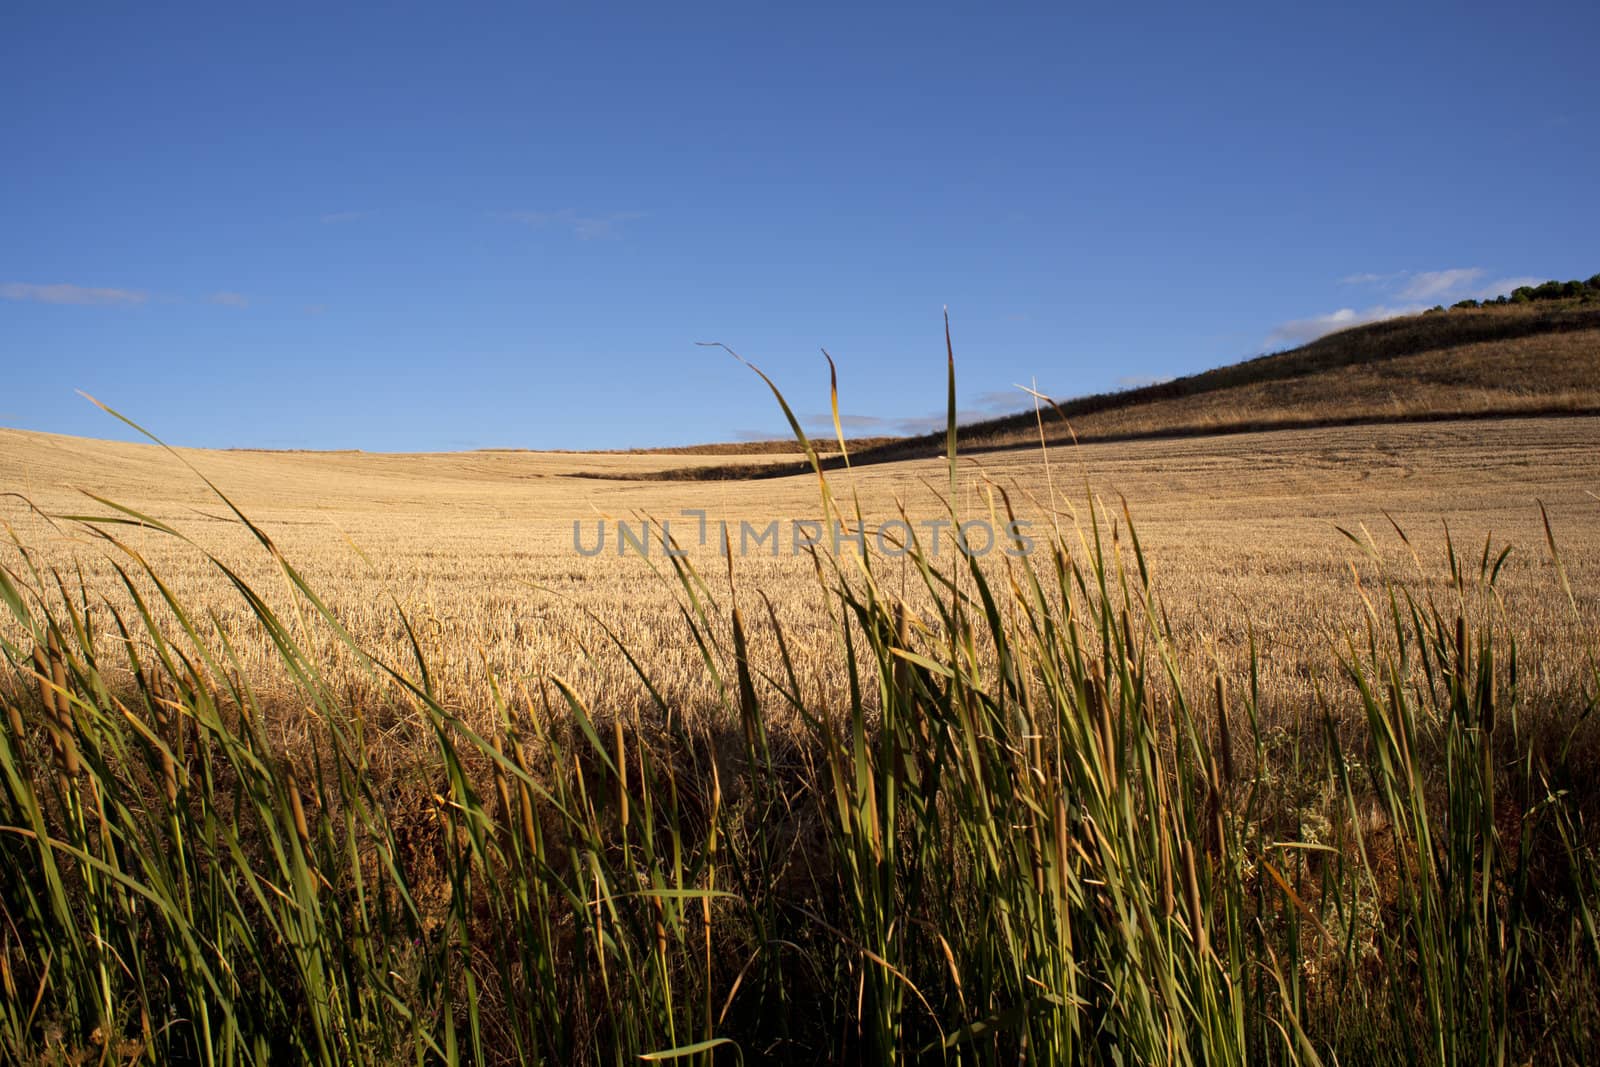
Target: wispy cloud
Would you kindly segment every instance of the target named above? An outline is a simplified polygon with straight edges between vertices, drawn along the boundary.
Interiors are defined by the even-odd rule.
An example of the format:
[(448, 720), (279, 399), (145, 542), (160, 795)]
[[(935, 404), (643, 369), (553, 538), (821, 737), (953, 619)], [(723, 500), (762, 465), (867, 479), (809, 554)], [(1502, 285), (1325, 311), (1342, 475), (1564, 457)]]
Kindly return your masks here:
[(1336, 331), (1367, 323), (1420, 312), (1433, 305), (1447, 305), (1470, 299), (1490, 299), (1507, 294), (1521, 286), (1537, 284), (1538, 279), (1523, 276), (1503, 277), (1486, 281), (1490, 274), (1481, 266), (1435, 270), (1352, 274), (1339, 279), (1339, 285), (1374, 287), (1385, 300), (1364, 308), (1344, 307), (1328, 313), (1284, 322), (1271, 332), (1264, 343), (1269, 350), (1305, 343)]
[(499, 218), (537, 228), (553, 226), (567, 229), (580, 240), (608, 240), (620, 238), (625, 223), (646, 217), (642, 212), (615, 212), (601, 216), (581, 215), (571, 208), (554, 211), (516, 211), (500, 213)]
[(0, 299), (63, 305), (134, 306), (145, 303), (149, 298), (146, 292), (128, 289), (87, 287), (70, 284), (37, 284), (14, 282), (0, 283)]
[(1274, 349), (1306, 343), (1333, 332), (1368, 323), (1420, 312), (1425, 309), (1423, 305), (1396, 307), (1379, 305), (1359, 310), (1347, 307), (1322, 315), (1282, 323), (1271, 332), (1265, 342), (1267, 348)]
[(370, 217), (374, 212), (364, 210), (344, 211), (325, 213), (320, 216), (320, 222), (327, 225), (335, 225), (356, 222)]
[(207, 297), (208, 303), (237, 308), (247, 308), (250, 303), (249, 298), (243, 294), (231, 291), (218, 291)]
[(1134, 389), (1161, 384), (1171, 381), (1174, 376), (1168, 375), (1142, 375), (1136, 374), (1117, 377), (1115, 384), (1121, 389)]
[(1366, 272), (1348, 275), (1337, 280), (1340, 285), (1353, 286), (1363, 286), (1387, 284), (1406, 276), (1406, 272), (1395, 272), (1384, 274)]
[(1393, 301), (1410, 302), (1450, 303), (1466, 299), (1486, 299), (1509, 293), (1519, 286), (1537, 284), (1541, 279), (1526, 276), (1502, 277), (1486, 281), (1490, 273), (1482, 267), (1459, 267), (1439, 270), (1352, 274), (1339, 279), (1339, 285), (1376, 287)]
[(1420, 272), (1408, 275), (1396, 294), (1401, 300), (1416, 301), (1441, 301), (1447, 299), (1463, 299), (1458, 294), (1466, 291), (1482, 278), (1485, 272), (1482, 268), (1473, 267)]

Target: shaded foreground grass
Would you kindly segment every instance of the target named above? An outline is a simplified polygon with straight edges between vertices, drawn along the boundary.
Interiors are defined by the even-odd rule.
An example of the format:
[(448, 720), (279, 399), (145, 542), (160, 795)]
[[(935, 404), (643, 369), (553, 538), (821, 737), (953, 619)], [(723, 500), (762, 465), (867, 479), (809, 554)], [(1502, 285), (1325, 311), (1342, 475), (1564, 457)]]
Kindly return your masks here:
[[(1342, 680), (1299, 729), (1266, 728), (1257, 718), (1253, 676), (1186, 679), (1129, 515), (1106, 515), (1090, 500), (1080, 523), (1000, 570), (910, 544), (907, 558), (937, 606), (931, 623), (910, 615), (870, 558), (818, 556), (818, 589), (834, 606), (833, 653), (847, 665), (851, 698), (841, 707), (808, 702), (785, 634), (760, 594), (673, 560), (686, 640), (700, 648), (718, 714), (692, 720), (664, 702), (625, 717), (586, 704), (559, 676), (504, 680), (491, 730), (474, 731), (436, 696), (424, 656), (391, 663), (366, 655), (261, 531), (296, 605), (287, 617), (217, 561), (283, 659), (309, 732), (291, 747), (275, 739), (271, 707), (232, 658), (233, 634), (189, 612), (118, 538), (122, 523), (179, 532), (113, 505), (84, 524), (119, 558), (128, 610), (67, 576), (27, 564), (0, 574), (8, 618), (0, 799), (0, 1043), (18, 1060), (229, 1063), (787, 1061), (1451, 1062), (1580, 1061), (1599, 1031), (1600, 877), (1581, 730), (1600, 691), (1596, 675), (1563, 718), (1533, 722), (1520, 712), (1517, 677), (1540, 652), (1510, 645), (1495, 588), (1500, 552), (1444, 553), (1448, 592), (1417, 600), (1397, 583), (1367, 592), (1368, 630), (1345, 637)], [(407, 711), (406, 765), (376, 767), (377, 729), (324, 678), (311, 648), (331, 636), (362, 657), (376, 686)], [(847, 517), (823, 481), (824, 508)]]

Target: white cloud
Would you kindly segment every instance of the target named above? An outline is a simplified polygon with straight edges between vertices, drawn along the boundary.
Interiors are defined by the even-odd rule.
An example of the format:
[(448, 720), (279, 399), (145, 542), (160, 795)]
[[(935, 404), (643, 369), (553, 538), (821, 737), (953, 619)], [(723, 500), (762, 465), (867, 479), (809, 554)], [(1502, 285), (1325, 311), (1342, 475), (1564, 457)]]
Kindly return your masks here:
[(1508, 293), (1519, 286), (1537, 284), (1541, 280), (1529, 277), (1504, 277), (1488, 282), (1482, 281), (1488, 272), (1478, 267), (1422, 271), (1402, 271), (1390, 273), (1360, 273), (1348, 275), (1338, 280), (1339, 285), (1376, 287), (1397, 301), (1447, 304), (1466, 299), (1487, 299)]
[(208, 302), (218, 305), (239, 308), (249, 307), (250, 300), (243, 294), (231, 291), (217, 291), (208, 298)]
[(641, 212), (616, 212), (603, 216), (581, 216), (574, 210), (569, 208), (556, 211), (516, 211), (503, 213), (498, 217), (533, 227), (560, 226), (568, 229), (580, 240), (616, 239), (622, 236), (622, 228), (625, 223), (645, 217)]
[(1376, 286), (1395, 301), (1360, 309), (1345, 307), (1326, 314), (1285, 322), (1274, 329), (1265, 341), (1266, 349), (1271, 350), (1302, 344), (1336, 331), (1363, 324), (1420, 312), (1433, 305), (1448, 305), (1467, 299), (1484, 300), (1507, 294), (1521, 286), (1538, 284), (1539, 279), (1519, 276), (1484, 282), (1486, 271), (1481, 267), (1422, 271), (1403, 271), (1389, 274), (1359, 273), (1339, 279), (1340, 285)]
[(1123, 389), (1133, 389), (1162, 384), (1173, 380), (1173, 376), (1169, 375), (1162, 376), (1152, 375), (1126, 375), (1116, 379), (1116, 385)]
[(63, 305), (133, 306), (145, 303), (149, 295), (142, 291), (124, 289), (84, 287), (70, 284), (37, 284), (9, 282), (0, 284), (0, 298), (15, 301), (27, 301)]
[(1405, 283), (1400, 287), (1396, 295), (1401, 299), (1411, 301), (1436, 302), (1463, 299), (1459, 294), (1467, 290), (1485, 274), (1484, 269), (1473, 267), (1420, 272), (1407, 275)]
[(1521, 286), (1538, 284), (1541, 279), (1522, 276), (1504, 277), (1491, 281), (1483, 281), (1488, 271), (1478, 267), (1422, 271), (1404, 271), (1386, 274), (1370, 273), (1353, 274), (1339, 279), (1339, 284), (1377, 287), (1397, 301), (1431, 304), (1448, 304), (1467, 299), (1489, 299), (1508, 293)]
[(1346, 307), (1323, 315), (1282, 323), (1271, 332), (1264, 343), (1269, 351), (1306, 343), (1333, 332), (1363, 324), (1418, 313), (1426, 308), (1421, 305), (1395, 307), (1380, 305), (1360, 310)]

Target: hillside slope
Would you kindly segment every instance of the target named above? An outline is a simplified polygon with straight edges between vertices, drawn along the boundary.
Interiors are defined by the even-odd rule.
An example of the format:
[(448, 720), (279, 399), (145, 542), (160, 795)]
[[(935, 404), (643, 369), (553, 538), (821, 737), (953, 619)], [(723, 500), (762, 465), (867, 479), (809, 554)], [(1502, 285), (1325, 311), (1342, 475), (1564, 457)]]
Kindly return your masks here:
[[(1043, 410), (1043, 432), (1049, 443), (1103, 441), (1316, 426), (1515, 415), (1600, 413), (1600, 306), (1574, 301), (1451, 309), (1373, 323), (1329, 335), (1298, 348), (1132, 390), (1072, 399)], [(959, 427), (959, 448), (965, 453), (1039, 445), (1040, 417), (1029, 411)], [(938, 455), (946, 449), (946, 434), (942, 431), (851, 451), (853, 465)], [(709, 464), (661, 471), (653, 477), (700, 479), (766, 477), (795, 473), (796, 464)], [(827, 457), (825, 465), (840, 465), (837, 457)]]

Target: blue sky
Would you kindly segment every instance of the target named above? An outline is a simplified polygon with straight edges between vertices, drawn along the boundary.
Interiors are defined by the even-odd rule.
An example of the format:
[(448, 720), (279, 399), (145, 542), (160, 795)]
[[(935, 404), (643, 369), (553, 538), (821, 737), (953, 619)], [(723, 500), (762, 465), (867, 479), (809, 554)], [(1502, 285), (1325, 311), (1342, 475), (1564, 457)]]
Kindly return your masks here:
[(942, 306), (951, 308), (963, 409), (972, 414), (1024, 407), (1018, 381), (1064, 397), (1190, 372), (1289, 345), (1332, 326), (1551, 277), (1587, 277), (1600, 269), (1600, 125), (1595, 116), (1600, 13), (1593, 5), (1291, 5), (1074, 10), (1004, 5), (744, 5), (372, 6), (5, 5), (0, 21), (0, 425), (106, 437), (128, 436), (74, 393), (87, 390), (181, 445), (395, 450), (630, 447), (781, 434), (784, 423), (759, 381), (704, 341), (724, 341), (772, 373), (807, 417), (827, 411), (825, 346), (839, 361), (844, 408), (856, 433), (915, 429), (943, 409)]

